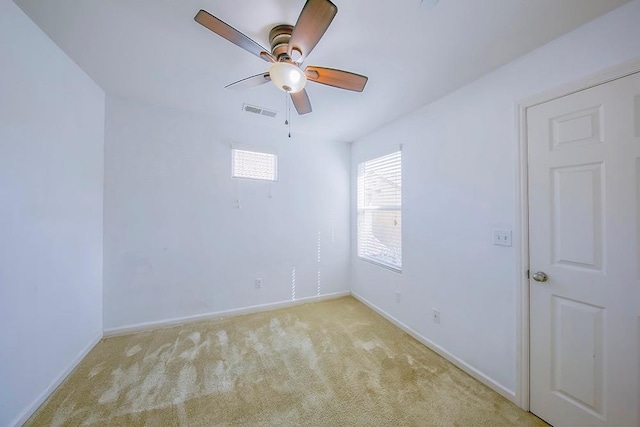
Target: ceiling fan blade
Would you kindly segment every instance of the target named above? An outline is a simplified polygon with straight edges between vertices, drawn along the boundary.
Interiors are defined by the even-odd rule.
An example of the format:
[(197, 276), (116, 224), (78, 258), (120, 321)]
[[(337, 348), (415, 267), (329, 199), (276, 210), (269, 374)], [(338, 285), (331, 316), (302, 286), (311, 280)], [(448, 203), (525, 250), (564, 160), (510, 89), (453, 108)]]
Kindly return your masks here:
[(262, 73), (237, 81), (224, 87), (229, 89), (238, 90), (242, 90), (247, 89), (258, 86), (271, 81), (269, 73)]
[(195, 21), (224, 38), (249, 52), (269, 62), (276, 62), (276, 60), (270, 52), (251, 39), (234, 28), (214, 16), (203, 10), (200, 10), (195, 17)]
[(294, 62), (301, 63), (310, 53), (324, 34), (334, 18), (338, 9), (330, 0), (308, 0), (303, 8), (295, 26), (292, 32), (288, 47), (288, 54)]
[(312, 112), (312, 108), (310, 102), (307, 92), (304, 89), (300, 91), (295, 93), (290, 93), (291, 98), (295, 107), (297, 111), (300, 115), (306, 114)]
[(368, 80), (368, 77), (361, 75), (341, 70), (313, 66), (309, 66), (304, 70), (308, 80), (339, 88), (353, 91), (362, 92)]

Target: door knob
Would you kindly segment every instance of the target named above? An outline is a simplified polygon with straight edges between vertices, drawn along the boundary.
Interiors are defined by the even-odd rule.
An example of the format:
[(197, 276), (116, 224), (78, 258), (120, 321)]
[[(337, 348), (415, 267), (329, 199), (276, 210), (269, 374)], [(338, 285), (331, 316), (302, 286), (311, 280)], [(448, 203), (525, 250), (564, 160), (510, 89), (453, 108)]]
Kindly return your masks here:
[(548, 277), (547, 274), (541, 271), (540, 271), (533, 273), (532, 277), (535, 281), (540, 282), (546, 282), (548, 281)]

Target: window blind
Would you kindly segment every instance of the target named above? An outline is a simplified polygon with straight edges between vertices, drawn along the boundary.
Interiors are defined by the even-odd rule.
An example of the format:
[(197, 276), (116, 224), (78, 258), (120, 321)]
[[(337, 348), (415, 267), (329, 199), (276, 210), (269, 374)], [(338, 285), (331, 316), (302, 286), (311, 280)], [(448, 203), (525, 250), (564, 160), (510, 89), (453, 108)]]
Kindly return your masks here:
[(401, 180), (401, 151), (358, 164), (357, 192), (358, 222), (358, 256), (362, 258), (400, 271), (402, 267), (402, 222), (401, 207), (402, 203)]
[(235, 178), (245, 178), (272, 181), (277, 181), (277, 155), (273, 153), (259, 152), (233, 148), (232, 151), (232, 176)]

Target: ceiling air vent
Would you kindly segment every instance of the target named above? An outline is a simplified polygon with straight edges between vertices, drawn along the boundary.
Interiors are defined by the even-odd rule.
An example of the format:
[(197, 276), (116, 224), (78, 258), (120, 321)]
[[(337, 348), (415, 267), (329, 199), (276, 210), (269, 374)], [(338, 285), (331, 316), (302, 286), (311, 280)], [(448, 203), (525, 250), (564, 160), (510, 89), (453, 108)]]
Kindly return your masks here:
[(273, 118), (277, 116), (278, 112), (270, 110), (255, 106), (247, 104), (243, 104), (243, 111)]

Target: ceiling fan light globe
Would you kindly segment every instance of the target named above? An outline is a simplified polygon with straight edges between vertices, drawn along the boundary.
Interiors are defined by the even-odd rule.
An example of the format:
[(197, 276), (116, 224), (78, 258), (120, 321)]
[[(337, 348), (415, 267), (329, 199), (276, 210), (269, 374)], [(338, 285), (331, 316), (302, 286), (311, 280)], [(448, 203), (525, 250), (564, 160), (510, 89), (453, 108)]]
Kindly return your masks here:
[(270, 77), (275, 86), (284, 92), (295, 93), (304, 89), (307, 80), (303, 71), (298, 67), (290, 63), (284, 62), (278, 62), (276, 63), (272, 63), (269, 70)]

